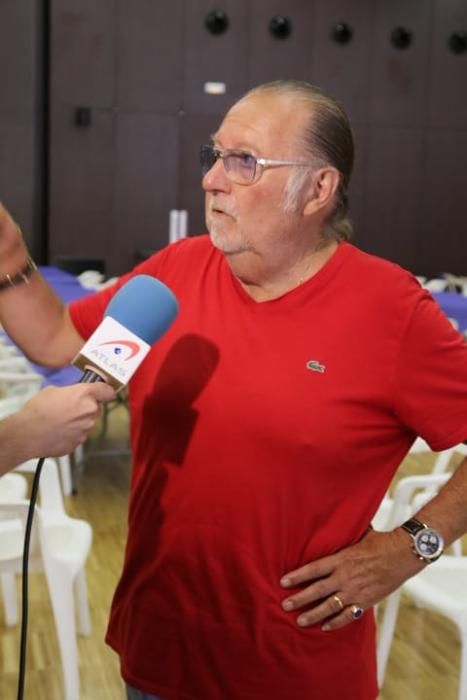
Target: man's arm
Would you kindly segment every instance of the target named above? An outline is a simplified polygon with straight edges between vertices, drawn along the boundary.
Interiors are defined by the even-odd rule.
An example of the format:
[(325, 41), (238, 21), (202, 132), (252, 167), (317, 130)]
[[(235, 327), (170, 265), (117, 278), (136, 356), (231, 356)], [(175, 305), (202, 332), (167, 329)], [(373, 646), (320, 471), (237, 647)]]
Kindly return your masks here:
[(21, 410), (0, 422), (0, 476), (22, 462), (35, 457), (54, 457), (68, 454), (85, 441), (99, 414), (102, 402), (112, 400), (115, 396), (115, 392), (109, 385), (102, 383), (94, 384), (78, 384), (63, 388), (49, 387), (41, 391), (26, 403)]
[[(26, 277), (26, 281), (18, 283), (0, 290), (0, 321), (7, 333), (29, 358), (38, 363), (47, 366), (62, 366), (70, 362), (84, 342), (73, 326), (66, 307), (45, 282), (38, 271), (34, 271)], [(29, 254), (20, 230), (4, 207), (0, 203), (0, 282), (4, 283), (9, 278), (16, 278), (19, 272), (26, 268)]]
[[(399, 527), (390, 532), (377, 532), (370, 529), (359, 542), (336, 553), (312, 562), (284, 575), (280, 581), (284, 589), (306, 586), (282, 600), (283, 608), (295, 615), (300, 626), (307, 626), (326, 621), (326, 630), (336, 629), (354, 621), (350, 606), (355, 605), (364, 609), (371, 607), (398, 588), (403, 582), (429, 565), (419, 560), (412, 549), (409, 535)], [(447, 546), (467, 532), (467, 457), (461, 463), (453, 475), (439, 493), (413, 516), (440, 532)], [(310, 604), (315, 606), (310, 610), (304, 611)], [(340, 611), (339, 599), (345, 607)]]

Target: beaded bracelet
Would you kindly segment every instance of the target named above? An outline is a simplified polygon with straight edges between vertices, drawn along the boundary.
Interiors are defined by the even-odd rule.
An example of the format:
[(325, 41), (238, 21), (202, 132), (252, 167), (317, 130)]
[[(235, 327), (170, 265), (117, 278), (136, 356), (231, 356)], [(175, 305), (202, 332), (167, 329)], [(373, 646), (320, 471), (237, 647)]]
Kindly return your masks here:
[(33, 260), (28, 255), (27, 261), (24, 267), (17, 273), (13, 275), (7, 274), (0, 278), (0, 291), (10, 288), (23, 283), (29, 283), (29, 278), (37, 269), (37, 267)]

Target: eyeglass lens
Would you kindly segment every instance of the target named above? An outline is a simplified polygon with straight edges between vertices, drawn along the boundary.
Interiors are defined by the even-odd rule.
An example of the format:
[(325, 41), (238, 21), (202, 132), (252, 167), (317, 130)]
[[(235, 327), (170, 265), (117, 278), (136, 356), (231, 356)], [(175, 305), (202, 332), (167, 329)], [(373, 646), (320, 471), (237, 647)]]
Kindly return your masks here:
[(249, 184), (254, 181), (256, 174), (257, 161), (253, 155), (241, 152), (222, 155), (219, 150), (209, 145), (203, 145), (200, 150), (200, 158), (202, 174), (205, 175), (213, 166), (219, 157), (222, 158), (224, 167), (227, 174), (233, 181), (242, 184)]

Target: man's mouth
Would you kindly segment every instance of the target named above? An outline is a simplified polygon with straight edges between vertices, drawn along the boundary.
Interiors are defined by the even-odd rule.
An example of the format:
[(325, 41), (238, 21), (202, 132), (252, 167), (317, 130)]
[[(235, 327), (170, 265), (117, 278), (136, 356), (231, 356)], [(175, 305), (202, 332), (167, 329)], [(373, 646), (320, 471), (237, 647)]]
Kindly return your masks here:
[(224, 208), (217, 206), (211, 206), (211, 213), (215, 214), (216, 215), (223, 215), (227, 216), (231, 218), (235, 218), (235, 215), (228, 210)]

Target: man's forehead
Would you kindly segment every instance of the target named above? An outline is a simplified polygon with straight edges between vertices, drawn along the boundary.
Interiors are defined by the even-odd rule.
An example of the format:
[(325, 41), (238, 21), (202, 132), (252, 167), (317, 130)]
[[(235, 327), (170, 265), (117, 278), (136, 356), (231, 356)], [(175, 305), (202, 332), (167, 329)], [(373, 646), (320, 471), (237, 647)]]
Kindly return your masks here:
[[(268, 145), (271, 138), (277, 139), (280, 135), (281, 142), (293, 139), (295, 134), (294, 124), (296, 115), (289, 102), (274, 97), (274, 109), (270, 108), (272, 96), (266, 95), (254, 95), (238, 102), (228, 111), (213, 138), (215, 142), (226, 147), (245, 148), (258, 148), (263, 144)], [(236, 142), (233, 147), (230, 143), (223, 144), (224, 140), (232, 140)], [(283, 129), (287, 125), (287, 130)]]
[[(247, 120), (240, 118), (235, 114), (228, 113), (222, 122), (218, 130), (211, 136), (214, 142), (227, 147), (244, 148), (250, 148), (257, 147), (261, 141), (261, 135), (264, 139), (264, 130), (257, 126), (251, 120)], [(233, 147), (229, 142), (235, 142)]]

